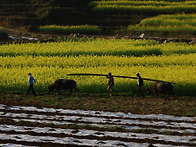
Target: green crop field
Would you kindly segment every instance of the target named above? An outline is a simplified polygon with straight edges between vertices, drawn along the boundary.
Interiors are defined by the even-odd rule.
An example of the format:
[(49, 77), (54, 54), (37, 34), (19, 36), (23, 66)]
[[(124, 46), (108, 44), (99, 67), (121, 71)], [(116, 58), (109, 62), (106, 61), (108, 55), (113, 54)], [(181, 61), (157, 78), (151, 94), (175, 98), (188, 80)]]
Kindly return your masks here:
[(93, 11), (103, 11), (107, 12), (118, 11), (139, 12), (140, 13), (169, 13), (183, 13), (181, 12), (188, 13), (192, 13), (196, 11), (195, 1), (186, 1), (180, 2), (176, 1), (170, 2), (172, 1), (144, 1), (140, 0), (136, 1), (135, 0), (131, 1), (123, 0), (112, 0), (108, 1), (102, 0), (100, 1), (94, 1), (89, 4), (89, 6), (91, 6)]
[(71, 26), (66, 26), (50, 25), (46, 25), (44, 26), (40, 26), (37, 31), (42, 32), (51, 33), (66, 34), (75, 33), (90, 34), (99, 34), (103, 31), (97, 26), (87, 25)]
[(196, 14), (177, 14), (175, 15), (160, 15), (155, 17), (149, 18), (147, 18), (141, 21), (139, 25), (130, 25), (128, 28), (129, 31), (138, 31), (142, 32), (146, 31), (157, 32), (161, 32), (165, 33), (166, 32), (170, 32), (176, 34), (189, 34), (195, 35), (196, 33)]
[[(160, 44), (153, 40), (108, 39), (87, 39), (84, 41), (71, 41), (64, 42), (42, 43), (10, 44), (0, 46), (0, 91), (8, 93), (19, 92), (26, 93), (28, 74), (30, 71), (36, 80), (35, 86), (35, 90), (40, 93), (43, 93), (47, 91), (47, 86), (59, 78), (68, 78), (76, 80), (81, 93), (100, 94), (107, 93), (107, 87), (108, 79), (105, 77), (81, 76), (67, 76), (67, 74), (74, 73), (95, 73), (106, 74), (110, 72), (114, 75), (133, 76), (135, 77), (138, 72), (145, 78), (175, 82), (174, 89), (175, 93), (179, 96), (196, 96), (196, 81), (195, 83), (196, 75), (196, 45), (188, 45), (184, 43), (176, 43)], [(136, 92), (136, 85), (137, 81), (134, 79), (115, 78), (114, 92), (117, 94), (121, 94), (125, 93), (133, 96)], [(144, 91), (153, 83), (149, 81), (144, 81)]]

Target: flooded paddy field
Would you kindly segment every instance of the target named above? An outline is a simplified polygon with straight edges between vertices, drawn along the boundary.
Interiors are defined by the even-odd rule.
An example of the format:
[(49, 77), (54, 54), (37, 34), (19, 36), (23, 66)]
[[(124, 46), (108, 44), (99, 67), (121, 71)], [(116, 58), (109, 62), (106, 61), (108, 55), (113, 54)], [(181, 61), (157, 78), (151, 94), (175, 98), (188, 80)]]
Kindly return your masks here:
[(65, 109), (43, 108), (28, 106), (10, 106), (1, 104), (0, 107), (0, 146), (34, 146), (47, 145), (51, 146), (56, 145), (89, 146), (142, 146), (140, 147), (155, 146), (196, 146), (196, 117), (183, 117), (161, 114), (151, 114), (145, 115), (120, 112), (94, 111), (77, 110)]

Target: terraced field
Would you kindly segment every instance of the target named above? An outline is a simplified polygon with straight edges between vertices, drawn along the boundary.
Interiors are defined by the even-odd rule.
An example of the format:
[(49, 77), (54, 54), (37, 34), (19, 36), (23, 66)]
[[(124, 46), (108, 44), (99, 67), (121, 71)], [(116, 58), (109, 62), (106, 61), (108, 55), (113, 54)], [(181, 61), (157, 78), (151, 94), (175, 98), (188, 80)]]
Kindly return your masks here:
[(161, 115), (146, 115), (116, 112), (91, 111), (48, 108), (41, 108), (26, 106), (9, 106), (0, 104), (0, 145), (11, 146), (35, 146), (46, 145), (50, 146), (55, 145), (90, 146), (142, 146), (146, 147), (150, 145), (159, 146), (196, 146), (196, 117), (181, 117), (159, 114)]

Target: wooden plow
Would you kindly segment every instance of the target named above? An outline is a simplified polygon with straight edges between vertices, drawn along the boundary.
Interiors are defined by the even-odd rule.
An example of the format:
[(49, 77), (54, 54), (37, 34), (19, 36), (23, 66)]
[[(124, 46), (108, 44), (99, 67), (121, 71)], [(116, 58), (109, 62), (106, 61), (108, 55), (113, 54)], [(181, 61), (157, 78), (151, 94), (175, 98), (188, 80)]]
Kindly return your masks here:
[[(108, 75), (102, 74), (98, 74), (84, 73), (75, 73), (73, 74), (67, 74), (67, 76), (105, 76), (105, 77)], [(136, 77), (124, 76), (120, 76), (112, 75), (112, 77), (122, 78), (135, 79), (139, 79)], [(152, 81), (166, 82), (168, 81), (157, 80), (145, 78), (142, 78), (143, 80)], [(170, 82), (168, 83), (175, 84), (177, 83), (171, 82)]]

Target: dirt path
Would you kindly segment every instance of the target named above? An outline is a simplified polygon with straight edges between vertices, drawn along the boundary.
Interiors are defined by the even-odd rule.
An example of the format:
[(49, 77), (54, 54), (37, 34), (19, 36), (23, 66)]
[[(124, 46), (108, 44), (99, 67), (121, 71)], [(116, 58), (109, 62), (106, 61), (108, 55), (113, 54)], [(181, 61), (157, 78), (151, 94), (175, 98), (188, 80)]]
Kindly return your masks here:
[[(29, 32), (25, 31), (22, 29), (11, 29), (3, 27), (0, 27), (8, 34), (9, 38), (6, 42), (13, 42), (11, 41), (20, 42), (31, 42), (44, 41), (42, 42), (52, 41), (58, 38), (59, 37), (65, 38), (69, 36), (70, 37), (83, 37), (94, 38), (99, 37), (97, 38), (115, 39), (125, 38), (128, 39), (143, 39), (145, 38), (141, 38), (140, 36), (120, 35), (118, 34), (110, 36), (102, 35), (86, 35), (82, 34), (78, 35), (76, 34), (68, 35), (46, 34), (33, 32)], [(149, 36), (148, 35), (145, 39), (149, 39), (154, 39), (160, 42), (160, 43), (179, 42), (184, 42), (188, 43), (192, 42), (195, 43), (195, 38), (173, 38), (159, 37), (153, 36), (155, 37)]]
[(8, 34), (9, 38), (7, 41), (9, 42), (16, 41), (28, 41), (30, 42), (35, 41), (33, 42), (37, 41), (48, 40), (50, 38), (55, 38), (58, 36), (56, 35), (43, 34), (39, 33), (29, 32), (21, 30), (11, 29), (3, 27), (2, 26), (2, 30), (3, 30)]

